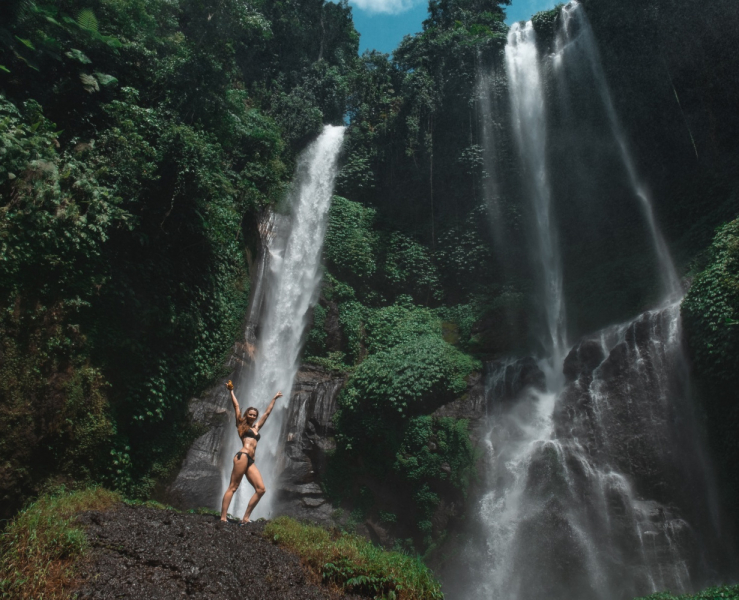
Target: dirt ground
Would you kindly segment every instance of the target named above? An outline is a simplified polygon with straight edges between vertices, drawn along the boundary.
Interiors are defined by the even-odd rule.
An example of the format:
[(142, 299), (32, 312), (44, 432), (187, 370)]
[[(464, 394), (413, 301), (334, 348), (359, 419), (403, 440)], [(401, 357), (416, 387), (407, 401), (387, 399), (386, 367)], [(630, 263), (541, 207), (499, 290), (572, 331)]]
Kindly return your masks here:
[(82, 567), (82, 581), (77, 591), (79, 599), (105, 599), (160, 600), (180, 598), (208, 598), (248, 600), (267, 599), (334, 600), (358, 597), (335, 593), (325, 587), (310, 582), (297, 557), (261, 537), (265, 522), (251, 523), (241, 528), (234, 523), (222, 524), (216, 517), (181, 513), (144, 507), (133, 507), (121, 504), (109, 511), (84, 513), (78, 518), (85, 527), (92, 550), (90, 558)]

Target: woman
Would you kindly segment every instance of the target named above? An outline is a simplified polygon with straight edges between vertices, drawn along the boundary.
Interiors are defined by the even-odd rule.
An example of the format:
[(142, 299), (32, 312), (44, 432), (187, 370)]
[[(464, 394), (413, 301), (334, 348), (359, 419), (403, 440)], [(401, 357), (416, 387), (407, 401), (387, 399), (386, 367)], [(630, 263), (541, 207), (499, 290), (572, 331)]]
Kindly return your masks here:
[(235, 412), (237, 430), (243, 444), (242, 449), (234, 457), (230, 483), (225, 493), (222, 504), (221, 522), (226, 522), (228, 509), (233, 495), (237, 490), (244, 475), (256, 491), (249, 502), (241, 524), (248, 523), (253, 510), (266, 491), (261, 475), (255, 464), (254, 456), (257, 444), (261, 436), (259, 432), (269, 416), (277, 399), (283, 395), (279, 391), (273, 398), (261, 419), (255, 425), (258, 415), (258, 410), (252, 407), (248, 408), (242, 417), (238, 402), (233, 391), (234, 385), (229, 381), (226, 385), (230, 392)]

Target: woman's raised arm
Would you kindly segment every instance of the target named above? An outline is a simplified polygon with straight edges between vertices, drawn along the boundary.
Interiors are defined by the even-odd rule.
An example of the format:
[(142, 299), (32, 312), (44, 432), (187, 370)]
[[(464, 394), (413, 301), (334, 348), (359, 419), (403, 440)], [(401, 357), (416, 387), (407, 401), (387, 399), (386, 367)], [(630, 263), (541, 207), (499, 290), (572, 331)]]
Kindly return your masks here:
[(271, 412), (273, 408), (277, 398), (281, 397), (283, 395), (281, 391), (278, 391), (276, 395), (272, 399), (268, 407), (263, 415), (259, 421), (257, 426), (257, 430), (261, 429)]
[(237, 399), (233, 391), (234, 387), (230, 379), (226, 384), (226, 386), (230, 392), (230, 394), (234, 409), (237, 422), (241, 418), (240, 409)]

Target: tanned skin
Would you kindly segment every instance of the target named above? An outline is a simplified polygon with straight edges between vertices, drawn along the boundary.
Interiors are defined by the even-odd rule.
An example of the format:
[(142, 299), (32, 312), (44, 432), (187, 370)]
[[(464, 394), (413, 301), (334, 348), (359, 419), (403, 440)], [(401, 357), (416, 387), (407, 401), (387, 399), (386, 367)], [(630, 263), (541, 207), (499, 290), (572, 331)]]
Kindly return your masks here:
[[(247, 508), (241, 523), (248, 523), (254, 509), (266, 491), (261, 474), (253, 461), (249, 467), (247, 455), (254, 460), (257, 443), (256, 439), (249, 437), (242, 437), (243, 448), (233, 459), (233, 468), (230, 483), (224, 495), (222, 504), (221, 521), (227, 522), (227, 512), (233, 496), (240, 484), (244, 475), (254, 488), (255, 492), (249, 501)], [(278, 392), (272, 399), (268, 407), (257, 423), (258, 412), (254, 409), (249, 409), (245, 415), (247, 427), (256, 435), (264, 425), (267, 419), (272, 411), (276, 400), (284, 394)], [(237, 426), (241, 418), (241, 414), (239, 404), (230, 381), (226, 384), (229, 389), (235, 413)]]

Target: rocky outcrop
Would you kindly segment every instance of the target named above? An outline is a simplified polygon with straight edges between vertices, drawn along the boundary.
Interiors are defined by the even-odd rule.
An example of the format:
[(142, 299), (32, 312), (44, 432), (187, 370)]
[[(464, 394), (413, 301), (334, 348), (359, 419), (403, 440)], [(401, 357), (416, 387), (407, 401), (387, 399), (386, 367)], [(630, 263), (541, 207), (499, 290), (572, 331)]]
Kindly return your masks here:
[(597, 596), (617, 600), (643, 595), (654, 589), (688, 590), (711, 580), (705, 565), (722, 565), (724, 554), (716, 525), (717, 514), (702, 451), (682, 352), (678, 304), (644, 313), (630, 323), (609, 327), (576, 343), (561, 366), (565, 377), (562, 388), (545, 390), (542, 374), (531, 359), (488, 366), (488, 427), (481, 447), (485, 450), (481, 482), (470, 498), (476, 507), (456, 543), (453, 537), (441, 553), (451, 557), (449, 564), (436, 564), (450, 597), (478, 598), (480, 588), (495, 596), (524, 598), (551, 597), (586, 600)]
[(248, 351), (245, 343), (237, 343), (234, 347), (228, 363), (232, 370), (230, 375), (219, 380), (216, 385), (199, 398), (190, 399), (189, 408), (192, 421), (208, 431), (197, 438), (190, 448), (179, 472), (174, 481), (168, 488), (164, 500), (173, 505), (183, 509), (203, 508), (215, 508), (221, 503), (222, 485), (220, 469), (224, 429), (232, 425), (229, 420), (229, 415), (232, 411), (231, 402), (225, 384), (229, 379), (236, 379), (241, 371), (248, 365)]
[(180, 513), (144, 507), (118, 506), (107, 512), (88, 512), (78, 518), (85, 529), (90, 551), (79, 572), (81, 581), (76, 596), (86, 600), (118, 599), (137, 600), (188, 598), (198, 599), (239, 600), (245, 598), (264, 598), (329, 600), (350, 597), (312, 582), (303, 569), (298, 557), (278, 547), (263, 537), (264, 522), (255, 522), (241, 528), (234, 523), (222, 524), (215, 516)]
[(285, 446), (275, 504), (276, 513), (321, 522), (330, 522), (333, 509), (323, 494), (319, 484), (321, 473), (325, 471), (327, 453), (335, 448), (333, 416), (336, 411), (338, 395), (345, 381), (343, 376), (333, 374), (320, 367), (306, 364), (299, 370), (295, 380), (285, 432)]

